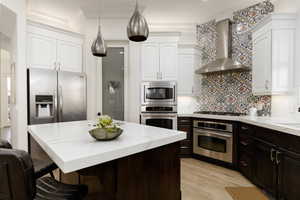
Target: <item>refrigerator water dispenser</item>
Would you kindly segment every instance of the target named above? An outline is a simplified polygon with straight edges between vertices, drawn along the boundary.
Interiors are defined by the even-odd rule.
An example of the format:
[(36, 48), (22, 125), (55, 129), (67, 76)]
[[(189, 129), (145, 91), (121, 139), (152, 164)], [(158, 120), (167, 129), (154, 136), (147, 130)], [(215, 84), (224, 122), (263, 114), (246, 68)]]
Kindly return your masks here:
[(35, 96), (36, 112), (36, 117), (39, 118), (49, 118), (53, 117), (54, 100), (54, 96), (52, 95), (37, 95)]

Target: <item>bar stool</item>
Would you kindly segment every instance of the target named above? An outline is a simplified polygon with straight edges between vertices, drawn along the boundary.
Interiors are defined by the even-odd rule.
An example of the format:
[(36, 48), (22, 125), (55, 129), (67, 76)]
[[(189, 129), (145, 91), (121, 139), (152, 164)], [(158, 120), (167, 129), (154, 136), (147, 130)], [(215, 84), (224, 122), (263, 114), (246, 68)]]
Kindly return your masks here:
[[(38, 178), (42, 177), (48, 174), (50, 174), (52, 178), (54, 178), (53, 171), (58, 168), (57, 167), (55, 163), (53, 161), (49, 160), (31, 159), (33, 160), (33, 164), (35, 173), (35, 177)], [(13, 149), (12, 148), (11, 144), (7, 141), (5, 140), (1, 140), (0, 138), (0, 148), (11, 149)]]
[(33, 166), (32, 161), (28, 153), (24, 151), (11, 149), (0, 149), (0, 175), (1, 179), (0, 190), (0, 199), (15, 200), (81, 200), (85, 197), (88, 192), (87, 186), (83, 185), (70, 185), (61, 183), (50, 177), (44, 177), (36, 180), (35, 178)]

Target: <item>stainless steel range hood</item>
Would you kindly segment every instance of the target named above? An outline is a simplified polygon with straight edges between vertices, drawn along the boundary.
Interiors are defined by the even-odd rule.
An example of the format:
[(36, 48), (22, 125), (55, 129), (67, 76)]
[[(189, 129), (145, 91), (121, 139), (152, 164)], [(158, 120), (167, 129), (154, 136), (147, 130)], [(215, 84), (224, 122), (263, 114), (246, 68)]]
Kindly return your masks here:
[(250, 70), (250, 68), (239, 63), (239, 62), (232, 60), (232, 25), (230, 19), (227, 19), (217, 22), (216, 27), (217, 34), (216, 49), (217, 49), (216, 56), (216, 60), (204, 66), (203, 66), (194, 73), (198, 74), (202, 74), (216, 72), (234, 70)]

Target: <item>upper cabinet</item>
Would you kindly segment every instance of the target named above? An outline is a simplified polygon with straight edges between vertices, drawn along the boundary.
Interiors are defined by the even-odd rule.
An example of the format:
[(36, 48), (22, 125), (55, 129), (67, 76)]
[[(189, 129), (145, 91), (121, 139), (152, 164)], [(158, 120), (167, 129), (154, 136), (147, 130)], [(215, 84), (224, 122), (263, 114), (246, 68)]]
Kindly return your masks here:
[(46, 69), (67, 71), (74, 72), (83, 72), (83, 37), (77, 34), (65, 32), (58, 30), (45, 26), (39, 24), (29, 23), (27, 30), (27, 66), (30, 68), (42, 68)]
[(146, 43), (142, 45), (141, 50), (141, 64), (142, 80), (158, 80), (160, 77), (160, 73), (159, 75), (160, 70), (159, 61), (159, 44), (157, 43)]
[(81, 72), (82, 70), (82, 54), (83, 50), (82, 49), (82, 45), (67, 41), (62, 41), (58, 40), (57, 45), (57, 59), (59, 64), (60, 70), (67, 71), (77, 72)]
[(178, 50), (179, 61), (178, 70), (178, 95), (185, 96), (191, 96), (196, 95), (200, 90), (196, 87), (200, 87), (200, 75), (195, 74), (195, 70), (196, 70), (200, 67), (201, 63), (201, 61), (200, 52), (198, 48), (194, 46), (180, 46)]
[(141, 45), (141, 73), (143, 81), (150, 81), (171, 80), (177, 80), (178, 60), (178, 37), (172, 36), (174, 37), (162, 36), (160, 37), (151, 37), (145, 42)]
[(27, 53), (27, 57), (28, 65), (33, 68), (34, 68), (55, 69), (56, 61), (56, 45), (57, 43), (55, 39), (45, 37), (40, 35), (29, 33), (28, 32), (27, 39), (28, 48)]
[(253, 78), (253, 95), (269, 95), (284, 94), (290, 92), (293, 87), (293, 78), (295, 58), (295, 46), (296, 24), (296, 16), (291, 14), (273, 14), (255, 28), (253, 32), (253, 70), (252, 74)]

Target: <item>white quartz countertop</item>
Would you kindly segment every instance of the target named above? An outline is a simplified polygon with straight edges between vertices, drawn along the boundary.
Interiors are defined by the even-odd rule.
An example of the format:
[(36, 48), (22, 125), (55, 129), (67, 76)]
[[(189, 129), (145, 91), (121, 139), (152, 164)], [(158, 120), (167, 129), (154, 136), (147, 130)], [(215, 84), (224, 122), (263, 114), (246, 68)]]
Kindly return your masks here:
[(121, 124), (121, 128), (124, 130), (122, 135), (117, 138), (116, 140), (103, 142), (97, 141), (89, 135), (88, 131), (93, 128), (94, 121), (78, 121), (74, 122), (68, 122), (28, 126), (28, 131), (33, 138), (38, 142), (43, 149), (65, 174), (89, 167), (144, 151), (180, 141), (186, 139), (186, 133), (179, 131), (160, 128), (147, 126), (133, 123), (125, 123)]
[(190, 117), (206, 119), (216, 119), (220, 120), (237, 121), (242, 122), (253, 125), (278, 131), (297, 136), (300, 136), (300, 118), (298, 117), (291, 116), (281, 117), (262, 117), (240, 116), (228, 116), (220, 115), (198, 114), (180, 114), (177, 116), (182, 117)]

